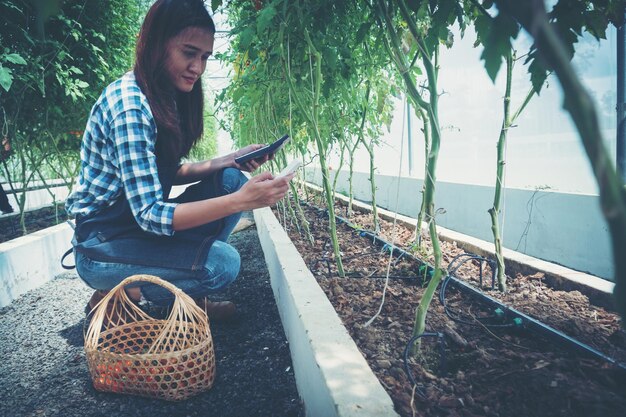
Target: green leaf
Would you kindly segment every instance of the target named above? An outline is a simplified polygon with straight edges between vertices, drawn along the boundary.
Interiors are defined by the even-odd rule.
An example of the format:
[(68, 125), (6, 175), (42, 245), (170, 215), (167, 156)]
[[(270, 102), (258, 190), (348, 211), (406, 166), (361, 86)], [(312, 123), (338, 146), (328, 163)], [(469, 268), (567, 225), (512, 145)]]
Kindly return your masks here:
[(588, 13), (585, 27), (586, 31), (590, 33), (598, 40), (602, 39), (606, 39), (607, 19), (601, 11), (597, 10), (593, 10)]
[(531, 81), (533, 89), (538, 96), (547, 77), (548, 73), (546, 69), (545, 63), (540, 57), (536, 50), (529, 54), (529, 56), (525, 62), (530, 62), (528, 70), (531, 76)]
[(8, 68), (7, 68), (0, 66), (0, 86), (5, 89), (4, 90), (8, 92), (10, 90), (13, 80), (12, 71)]
[(453, 46), (454, 40), (454, 36), (452, 32), (452, 31), (447, 28), (445, 28), (445, 30), (440, 32), (440, 41), (449, 49)]
[(551, 20), (553, 20), (560, 27), (562, 32), (566, 32), (572, 30), (581, 36), (583, 26), (585, 23), (585, 17), (587, 6), (586, 1), (572, 0), (559, 0), (550, 13)]
[(369, 31), (373, 22), (374, 21), (368, 21), (370, 22), (365, 22), (361, 24), (357, 32), (355, 41), (357, 45), (362, 43), (364, 41), (365, 37)]
[(415, 12), (420, 8), (422, 1), (420, 0), (407, 0), (406, 3), (406, 4), (409, 8)]
[(244, 89), (240, 88), (238, 88), (234, 90), (232, 94), (232, 98), (233, 102), (237, 102), (244, 94)]
[(452, 22), (456, 16), (455, 5), (455, 1), (447, 0), (449, 1), (438, 2), (437, 8), (435, 12), (432, 16), (432, 23), (433, 27), (447, 27), (449, 23), (453, 23)]
[(271, 4), (261, 10), (257, 18), (257, 33), (263, 33), (270, 25), (273, 19), (277, 13), (275, 8)]
[(322, 51), (323, 60), (333, 72), (335, 70), (337, 66), (338, 56), (337, 51), (333, 48), (327, 47), (323, 47), (321, 53)]
[(493, 83), (495, 81), (498, 73), (502, 63), (502, 56), (499, 51), (496, 47), (491, 47), (486, 44), (480, 58), (485, 61), (484, 64), (486, 70)]
[(481, 59), (485, 61), (485, 67), (490, 78), (494, 83), (501, 66), (503, 59), (512, 53), (511, 39), (516, 38), (519, 32), (519, 25), (507, 14), (500, 13), (491, 21), (491, 27), (483, 41), (484, 49), (481, 55)]
[(222, 5), (223, 1), (221, 0), (211, 0), (211, 8), (214, 13)]
[(239, 38), (239, 50), (242, 51), (247, 51), (252, 43), (255, 34), (254, 30), (250, 28), (246, 28), (241, 34)]
[(251, 65), (255, 65), (256, 64), (255, 60), (256, 61), (258, 57), (258, 51), (255, 49), (250, 49), (248, 52), (248, 60), (250, 61)]
[(477, 38), (474, 46), (478, 46), (479, 44), (483, 44), (485, 40), (489, 35), (491, 29), (492, 23), (492, 18), (489, 17), (482, 14), (480, 14), (475, 20), (474, 24), (474, 28), (477, 35)]
[(5, 60), (14, 64), (21, 65), (26, 65), (27, 63), (19, 54), (14, 53), (10, 54), (9, 54), (4, 57)]
[(325, 80), (322, 86), (322, 94), (325, 98), (329, 98), (332, 90), (333, 89), (335, 84), (334, 79), (335, 78), (330, 78), (326, 80)]

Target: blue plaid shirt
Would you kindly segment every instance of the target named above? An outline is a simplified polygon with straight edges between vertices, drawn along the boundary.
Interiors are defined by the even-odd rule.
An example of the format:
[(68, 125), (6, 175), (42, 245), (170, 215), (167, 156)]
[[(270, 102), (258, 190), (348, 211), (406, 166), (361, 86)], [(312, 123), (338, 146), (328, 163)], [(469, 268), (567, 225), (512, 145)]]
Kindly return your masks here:
[(92, 109), (85, 131), (81, 147), (81, 167), (75, 187), (66, 202), (66, 210), (72, 216), (94, 214), (107, 207), (123, 196), (128, 200), (132, 213), (138, 224), (145, 231), (160, 235), (173, 235), (172, 221), (176, 203), (166, 203), (158, 176), (155, 151), (157, 128), (146, 97), (141, 91), (131, 71), (106, 88)]

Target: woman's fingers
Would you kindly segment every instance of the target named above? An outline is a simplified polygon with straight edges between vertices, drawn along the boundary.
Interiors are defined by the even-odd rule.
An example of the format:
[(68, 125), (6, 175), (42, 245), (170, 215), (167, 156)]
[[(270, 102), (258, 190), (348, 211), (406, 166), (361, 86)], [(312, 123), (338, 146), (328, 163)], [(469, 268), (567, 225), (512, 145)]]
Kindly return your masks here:
[(257, 158), (256, 158), (245, 163), (244, 166), (245, 170), (249, 172), (252, 172), (259, 168), (262, 165), (269, 160), (269, 156), (268, 155), (264, 155), (264, 156)]
[(277, 197), (273, 204), (284, 197), (288, 192), (289, 190), (289, 182), (293, 177), (293, 175), (289, 175), (283, 177), (277, 178), (272, 181), (276, 183), (277, 196), (276, 194), (276, 198)]
[(249, 161), (249, 165), (252, 167), (251, 171), (253, 171), (257, 169), (261, 164), (256, 159)]
[(289, 180), (294, 177), (291, 175), (279, 178), (274, 178), (272, 174), (268, 172), (264, 172), (256, 176), (252, 177), (250, 181), (243, 187), (241, 191), (247, 193), (247, 199), (252, 207), (252, 208), (256, 208), (268, 206), (275, 204), (286, 195), (289, 189)]

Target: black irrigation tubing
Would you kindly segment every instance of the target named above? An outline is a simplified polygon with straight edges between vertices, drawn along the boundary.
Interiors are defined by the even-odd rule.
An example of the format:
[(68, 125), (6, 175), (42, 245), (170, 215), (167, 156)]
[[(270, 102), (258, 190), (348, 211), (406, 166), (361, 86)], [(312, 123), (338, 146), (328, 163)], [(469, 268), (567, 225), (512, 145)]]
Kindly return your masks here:
[(426, 337), (436, 337), (437, 339), (440, 352), (440, 360), (439, 369), (440, 373), (445, 372), (445, 341), (443, 333), (424, 332), (410, 339), (405, 348), (403, 356), (404, 362), (404, 369), (412, 385), (423, 398), (426, 398), (425, 393), (418, 388), (418, 384), (411, 371), (409, 365), (409, 357), (412, 346), (420, 339)]
[(456, 322), (472, 326), (485, 326), (491, 328), (504, 328), (521, 327), (523, 323), (522, 319), (515, 318), (512, 322), (503, 324), (485, 323), (480, 322), (483, 320), (496, 320), (502, 323), (506, 318), (503, 309), (496, 308), (494, 315), (483, 317), (474, 317), (475, 321), (468, 321), (463, 318), (461, 313), (450, 309), (445, 301), (445, 292), (447, 285), (451, 280), (447, 279), (442, 283), (440, 290), (440, 301), (444, 308), (444, 311), (450, 319)]
[[(336, 215), (336, 219), (358, 232), (362, 237), (370, 234), (373, 238), (377, 236), (375, 234), (363, 229), (361, 229), (353, 224), (343, 217)], [(342, 257), (342, 261), (345, 263), (361, 257), (375, 255), (379, 252), (365, 252), (367, 253), (362, 253), (348, 257)], [(328, 209), (322, 209), (305, 201), (301, 201), (301, 204), (318, 211), (319, 212), (318, 217), (320, 217), (326, 213)], [(396, 276), (390, 275), (389, 278), (394, 279), (419, 280), (420, 276), (405, 276), (407, 275)], [(326, 262), (328, 267), (328, 275), (331, 275), (330, 263), (331, 259), (325, 257), (321, 259), (319, 259), (314, 263), (322, 262)], [(361, 275), (358, 278), (370, 278), (374, 279), (387, 278), (387, 276), (371, 275), (373, 276)], [(394, 266), (406, 255), (403, 251), (394, 261)], [(352, 277), (359, 273), (346, 273), (346, 277)], [(388, 250), (392, 245), (387, 245), (383, 247), (383, 251)], [(330, 239), (328, 239), (323, 247), (330, 243)]]
[[(408, 255), (410, 259), (416, 260), (421, 265), (425, 265), (425, 269), (423, 275), (424, 280), (426, 280), (428, 275), (432, 276), (433, 271), (432, 267), (409, 253), (394, 245), (392, 245), (379, 237), (376, 233), (361, 228), (339, 215), (335, 215), (335, 217), (339, 222), (344, 224), (351, 228), (362, 237), (368, 237), (373, 240), (374, 245), (378, 242), (382, 244), (382, 251), (389, 250), (394, 254), (399, 253), (394, 262), (394, 266), (404, 257)], [(325, 208), (320, 208), (312, 204), (305, 201), (302, 201), (301, 203), (319, 212), (318, 217), (322, 216), (329, 211)], [(421, 275), (415, 277), (403, 276), (389, 276), (390, 279), (403, 279), (420, 281)], [(378, 279), (378, 276), (374, 276), (370, 278)], [(375, 254), (373, 252), (367, 254)]]
[[(447, 267), (450, 275), (454, 274), (465, 262), (472, 260), (477, 260), (481, 261), (479, 265), (479, 288), (483, 288), (483, 262), (486, 262), (490, 267), (492, 272), (491, 287), (492, 291), (495, 287), (495, 278), (498, 271), (496, 263), (492, 260), (490, 260), (479, 255), (474, 254), (465, 252), (467, 253), (462, 253), (454, 257)], [(459, 264), (453, 267), (455, 262)]]
[[(546, 337), (557, 344), (560, 344), (573, 350), (605, 361), (613, 365), (622, 372), (626, 372), (626, 364), (621, 363), (588, 345), (581, 342), (576, 339), (569, 336), (564, 333), (545, 324), (511, 307), (510, 307), (491, 297), (462, 280), (451, 275), (445, 279), (455, 284), (460, 290), (481, 301), (485, 302), (495, 309), (499, 309), (503, 311), (505, 315), (517, 320), (517, 324), (521, 320), (520, 326), (540, 334)], [(418, 258), (415, 257), (411, 254), (407, 254), (419, 262), (423, 262)]]
[(342, 257), (342, 261), (345, 263), (349, 262), (362, 257), (374, 255), (378, 254), (378, 252), (364, 252), (366, 253), (362, 253), (355, 255), (347, 257)]
[(522, 326), (545, 336), (554, 342), (563, 344), (563, 345), (581, 353), (589, 355), (603, 360), (615, 366), (622, 372), (626, 372), (626, 364), (621, 363), (614, 359), (566, 334), (543, 323), (513, 308), (507, 306), (501, 303), (497, 300), (483, 293), (460, 279), (451, 276), (450, 280), (466, 293), (488, 303), (495, 308), (501, 309), (506, 314), (522, 320)]
[[(446, 279), (450, 282), (456, 284), (460, 290), (481, 301), (485, 302), (495, 309), (500, 309), (507, 315), (515, 319), (521, 320), (520, 326), (534, 332), (546, 337), (558, 345), (559, 344), (572, 350), (604, 361), (613, 365), (620, 371), (626, 373), (626, 364), (620, 362), (606, 355), (592, 347), (573, 338), (560, 331), (533, 318), (511, 307), (507, 306), (494, 298), (487, 295), (462, 280), (457, 278), (450, 274)], [(373, 233), (368, 231), (360, 230), (360, 235), (372, 238), (374, 242), (379, 242), (384, 245), (388, 245), (394, 251), (402, 253), (418, 262), (420, 265), (424, 265), (432, 270), (432, 266), (408, 252), (396, 246), (391, 244)], [(339, 221), (346, 224), (350, 227), (355, 228), (348, 220), (336, 215), (336, 217)], [(321, 211), (327, 210), (314, 207)]]
[[(481, 256), (470, 253), (463, 253), (454, 257), (448, 265), (448, 274), (441, 284), (439, 292), (439, 300), (442, 305), (447, 316), (454, 321), (468, 325), (477, 326), (481, 325), (496, 328), (508, 328), (522, 325), (522, 321), (514, 318), (513, 322), (505, 324), (481, 323), (477, 321), (471, 322), (463, 319), (461, 313), (451, 310), (447, 304), (445, 298), (446, 289), (450, 282), (450, 276), (453, 276), (456, 272), (464, 263), (475, 260), (479, 260), (479, 288), (482, 288), (483, 270), (483, 263), (487, 263), (491, 267), (492, 276), (491, 289), (493, 290), (495, 286), (495, 277), (497, 273), (497, 266), (494, 261)], [(488, 317), (477, 317), (476, 320), (497, 320), (501, 321), (505, 318), (504, 311), (500, 309), (495, 309), (496, 314)]]
[(351, 273), (353, 274), (347, 273), (346, 276), (349, 277), (365, 278), (370, 279), (384, 279), (388, 278), (390, 279), (409, 280), (413, 281), (417, 278), (415, 276), (397, 275), (364, 275), (360, 273), (356, 272), (358, 273)]

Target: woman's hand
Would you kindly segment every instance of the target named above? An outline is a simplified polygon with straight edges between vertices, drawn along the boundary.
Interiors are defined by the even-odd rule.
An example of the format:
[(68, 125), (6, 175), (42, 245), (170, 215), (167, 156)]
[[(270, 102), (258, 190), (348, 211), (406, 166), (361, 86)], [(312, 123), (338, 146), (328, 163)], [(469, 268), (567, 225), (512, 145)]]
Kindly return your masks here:
[(257, 169), (263, 164), (269, 160), (273, 159), (274, 154), (269, 154), (249, 161), (243, 164), (239, 164), (235, 162), (235, 158), (237, 158), (251, 152), (252, 152), (263, 147), (267, 145), (259, 144), (252, 144), (240, 149), (237, 151), (227, 156), (229, 165), (227, 165), (248, 172), (252, 172)]
[(176, 175), (175, 184), (186, 184), (204, 179), (209, 175), (217, 170), (230, 167), (238, 169), (242, 171), (251, 172), (255, 170), (264, 163), (274, 158), (274, 154), (270, 154), (250, 161), (243, 164), (239, 164), (235, 162), (235, 158), (246, 154), (266, 146), (261, 144), (253, 144), (245, 147), (235, 152), (210, 160), (200, 162), (183, 164), (179, 169)]
[(293, 174), (278, 178), (274, 178), (272, 174), (268, 172), (265, 172), (253, 177), (247, 182), (242, 187), (238, 192), (246, 209), (249, 210), (273, 205), (285, 196), (289, 189), (289, 182), (295, 175)]

